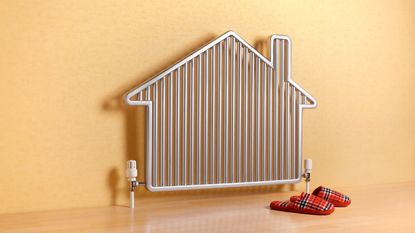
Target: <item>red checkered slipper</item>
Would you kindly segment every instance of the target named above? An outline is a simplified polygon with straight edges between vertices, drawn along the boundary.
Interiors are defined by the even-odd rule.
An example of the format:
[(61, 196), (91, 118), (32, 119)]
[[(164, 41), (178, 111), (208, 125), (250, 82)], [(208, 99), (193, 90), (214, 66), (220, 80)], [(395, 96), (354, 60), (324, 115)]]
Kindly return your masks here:
[(334, 205), (316, 196), (309, 194), (303, 193), (295, 199), (288, 201), (275, 201), (271, 202), (270, 207), (271, 209), (289, 212), (293, 212), (306, 214), (321, 215), (327, 215), (331, 214), (334, 210)]
[(312, 194), (330, 202), (330, 203), (334, 204), (335, 207), (345, 207), (351, 204), (351, 199), (347, 196), (341, 193), (322, 186), (320, 186), (314, 190)]

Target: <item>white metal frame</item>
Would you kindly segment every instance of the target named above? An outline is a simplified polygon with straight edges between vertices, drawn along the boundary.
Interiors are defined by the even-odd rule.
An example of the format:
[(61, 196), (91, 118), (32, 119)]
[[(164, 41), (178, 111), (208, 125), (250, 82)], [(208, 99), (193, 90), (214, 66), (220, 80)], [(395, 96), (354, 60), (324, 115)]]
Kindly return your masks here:
[[(307, 92), (291, 79), (291, 40), (288, 36), (282, 35), (275, 35), (271, 36), (270, 45), (270, 60), (265, 57), (256, 50), (248, 43), (235, 33), (231, 31), (229, 31), (188, 56), (176, 64), (157, 75), (155, 77), (129, 92), (125, 97), (125, 101), (128, 105), (139, 106), (147, 106), (147, 135), (146, 176), (146, 188), (151, 191), (164, 191), (183, 190), (202, 189), (252, 186), (265, 185), (286, 184), (300, 182), (302, 175), (302, 109), (315, 108), (318, 102)], [(300, 92), (304, 100), (302, 104), (298, 104), (298, 125), (296, 126), (298, 131), (298, 142), (295, 144), (296, 156), (295, 164), (297, 172), (295, 178), (283, 179), (260, 180), (254, 181), (232, 182), (193, 184), (168, 184), (153, 186), (153, 158), (152, 154), (153, 144), (153, 101), (138, 99), (133, 99), (144, 90), (149, 90), (150, 86), (161, 80), (193, 59), (197, 58), (225, 39), (234, 38), (245, 48), (255, 56), (259, 58), (259, 61), (264, 63), (275, 70), (276, 68), (276, 59), (274, 53), (274, 40), (284, 41), (288, 51), (285, 55), (287, 63), (286, 67), (286, 71), (288, 87), (292, 87)], [(261, 116), (258, 111), (258, 117), (264, 117), (265, 121), (267, 116)], [(261, 101), (261, 97), (257, 97), (257, 101)], [(258, 83), (258, 90), (261, 88)], [(271, 165), (268, 170), (270, 173)], [(264, 90), (266, 84), (263, 84)], [(173, 84), (169, 86), (172, 88)], [(270, 118), (268, 120), (275, 120)], [(243, 173), (248, 171), (241, 171)], [(266, 98), (264, 93), (264, 99)], [(174, 164), (169, 165), (174, 166)]]

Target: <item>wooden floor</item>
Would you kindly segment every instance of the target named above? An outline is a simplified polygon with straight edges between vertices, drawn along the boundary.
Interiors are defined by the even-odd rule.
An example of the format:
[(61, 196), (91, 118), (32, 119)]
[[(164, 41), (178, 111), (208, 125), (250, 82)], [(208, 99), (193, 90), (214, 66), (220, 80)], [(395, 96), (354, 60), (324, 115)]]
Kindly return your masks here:
[(281, 212), (271, 210), (267, 207), (271, 200), (281, 200), (288, 199), (292, 192), (252, 194), (222, 195), (211, 195), (200, 197), (184, 198), (170, 197), (157, 200), (137, 202), (138, 207), (133, 210), (123, 207), (109, 207), (17, 214), (10, 214), (0, 215), (0, 233), (20, 233), (43, 232), (51, 233), (86, 232), (91, 233), (152, 232), (203, 233), (228, 232), (246, 233), (275, 232), (293, 233), (308, 232), (325, 232), (329, 233), (348, 232), (397, 232), (415, 232), (415, 182), (398, 184), (378, 185), (359, 187), (347, 187), (339, 189), (350, 195), (352, 202), (351, 206), (344, 208), (337, 208), (334, 213), (328, 216), (315, 216)]

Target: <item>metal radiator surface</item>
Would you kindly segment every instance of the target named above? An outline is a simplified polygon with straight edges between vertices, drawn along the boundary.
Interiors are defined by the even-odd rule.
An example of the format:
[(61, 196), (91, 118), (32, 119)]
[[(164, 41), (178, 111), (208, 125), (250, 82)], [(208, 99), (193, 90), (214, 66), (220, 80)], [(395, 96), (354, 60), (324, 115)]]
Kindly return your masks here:
[(301, 181), (302, 171), (302, 109), (316, 107), (316, 100), (291, 79), (291, 41), (289, 37), (281, 35), (273, 35), (270, 39), (270, 50), (269, 59), (260, 53), (234, 32), (230, 31), (214, 40), (127, 94), (125, 98), (127, 105), (147, 106), (147, 125), (146, 186), (149, 191), (164, 191), (264, 185), (295, 183)]

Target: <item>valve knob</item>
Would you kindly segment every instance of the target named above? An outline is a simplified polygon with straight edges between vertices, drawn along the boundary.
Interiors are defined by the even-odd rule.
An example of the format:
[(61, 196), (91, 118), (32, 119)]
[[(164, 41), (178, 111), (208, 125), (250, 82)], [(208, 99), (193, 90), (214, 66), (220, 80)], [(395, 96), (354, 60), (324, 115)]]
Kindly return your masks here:
[(137, 176), (137, 174), (136, 161), (134, 160), (128, 160), (127, 163), (126, 176), (129, 180), (130, 181), (135, 181)]

